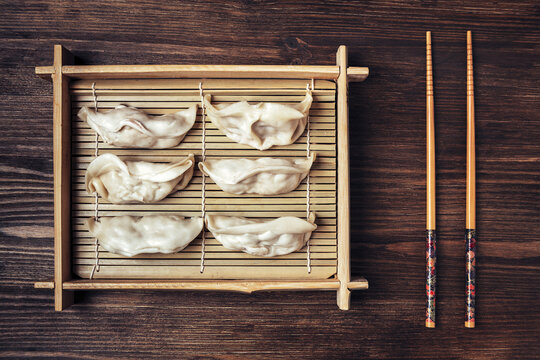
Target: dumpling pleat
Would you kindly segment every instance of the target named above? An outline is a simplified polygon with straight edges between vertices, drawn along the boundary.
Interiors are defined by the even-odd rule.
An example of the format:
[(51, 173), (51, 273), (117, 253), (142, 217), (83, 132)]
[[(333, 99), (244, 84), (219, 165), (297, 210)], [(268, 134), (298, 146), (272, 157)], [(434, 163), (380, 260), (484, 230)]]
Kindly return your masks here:
[(287, 105), (276, 103), (263, 102), (253, 105), (245, 101), (239, 102), (229, 105), (212, 106), (210, 94), (205, 95), (203, 100), (208, 116), (214, 125), (229, 138), (237, 143), (249, 145), (260, 150), (265, 150), (275, 145), (288, 145), (294, 143), (303, 132), (307, 122), (307, 118), (313, 99), (310, 91), (307, 91), (304, 99), (301, 103), (294, 105)]
[(186, 187), (192, 177), (194, 169), (194, 155), (190, 154), (180, 161), (168, 164), (154, 163), (142, 161), (123, 161), (114, 154), (107, 153), (99, 156), (91, 162), (86, 172), (85, 179), (87, 192), (91, 194), (97, 192), (103, 199), (116, 204), (135, 203), (139, 202), (148, 203), (160, 201), (172, 192)]
[(195, 123), (197, 106), (198, 105), (194, 105), (189, 108), (172, 114), (168, 114), (160, 116), (151, 116), (147, 114), (142, 110), (133, 107), (121, 106), (104, 113), (95, 111), (85, 106), (79, 111), (78, 116), (80, 119), (87, 122), (91, 128), (99, 134), (105, 143), (120, 147), (135, 148), (150, 148), (161, 149), (174, 147), (180, 143)]

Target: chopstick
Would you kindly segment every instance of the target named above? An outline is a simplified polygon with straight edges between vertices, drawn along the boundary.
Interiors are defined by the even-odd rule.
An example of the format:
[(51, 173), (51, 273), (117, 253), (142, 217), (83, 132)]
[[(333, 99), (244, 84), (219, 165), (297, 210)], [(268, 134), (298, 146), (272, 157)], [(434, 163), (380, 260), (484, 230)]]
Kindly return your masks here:
[(436, 215), (435, 200), (435, 145), (434, 122), (434, 98), (432, 68), (431, 39), (431, 33), (429, 30), (426, 34), (426, 149), (427, 155), (426, 168), (427, 172), (426, 183), (426, 191), (427, 195), (426, 200), (426, 266), (426, 313), (425, 326), (431, 328), (435, 328), (436, 302), (436, 264), (437, 260), (436, 251), (436, 234), (435, 219)]
[(476, 242), (477, 238), (476, 231), (476, 192), (475, 179), (476, 175), (475, 162), (475, 132), (474, 99), (473, 67), (472, 48), (472, 36), (471, 31), (467, 31), (467, 130), (466, 183), (466, 283), (466, 316), (465, 327), (470, 328), (475, 328), (475, 309), (476, 303), (475, 299), (476, 283)]

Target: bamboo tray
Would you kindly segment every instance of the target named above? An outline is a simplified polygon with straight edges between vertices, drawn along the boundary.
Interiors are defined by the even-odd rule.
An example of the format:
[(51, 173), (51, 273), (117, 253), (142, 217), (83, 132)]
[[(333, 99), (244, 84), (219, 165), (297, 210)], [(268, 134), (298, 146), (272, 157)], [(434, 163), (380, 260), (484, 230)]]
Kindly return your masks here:
[[(368, 68), (347, 67), (347, 49), (342, 45), (337, 51), (337, 66), (177, 65), (139, 65), (97, 66), (73, 65), (73, 55), (57, 44), (54, 48), (54, 66), (36, 67), (36, 75), (53, 80), (54, 174), (54, 230), (55, 272), (54, 281), (36, 283), (35, 287), (55, 289), (55, 309), (59, 311), (72, 304), (74, 290), (111, 289), (168, 289), (252, 291), (263, 290), (336, 290), (339, 309), (349, 309), (350, 290), (368, 288), (368, 282), (362, 278), (351, 281), (349, 254), (349, 179), (347, 81), (363, 81), (368, 75)], [(96, 255), (93, 239), (83, 224), (84, 219), (94, 214), (94, 197), (86, 193), (84, 186), (84, 171), (94, 157), (95, 133), (75, 116), (82, 105), (93, 106), (95, 99), (101, 112), (120, 104), (136, 106), (151, 114), (162, 114), (178, 111), (200, 101), (199, 84), (216, 104), (240, 101), (292, 103), (302, 101), (307, 84), (312, 84), (314, 100), (309, 115), (309, 148), (318, 154), (310, 174), (310, 210), (316, 214), (318, 229), (312, 233), (308, 260), (307, 247), (288, 255), (271, 258), (262, 258), (226, 249), (206, 231), (204, 271), (200, 271), (202, 242), (201, 235), (181, 252), (174, 254), (143, 254), (130, 258), (110, 253), (100, 248)], [(210, 179), (206, 178), (206, 213), (253, 217), (306, 216), (306, 180), (293, 192), (277, 196), (231, 195), (220, 190)], [(130, 214), (172, 213), (184, 216), (200, 216), (202, 179), (197, 168), (188, 187), (155, 204), (115, 205), (99, 199), (99, 216)], [(228, 156), (257, 157), (261, 156), (302, 157), (306, 155), (308, 138), (305, 132), (294, 144), (259, 151), (229, 140), (207, 119), (205, 123), (206, 158)], [(116, 148), (100, 142), (99, 153), (115, 153), (124, 159), (134, 158), (155, 161), (166, 161), (193, 153), (197, 162), (201, 160), (202, 110), (199, 105), (196, 123), (179, 146), (164, 150)], [(97, 259), (100, 269), (90, 276)]]

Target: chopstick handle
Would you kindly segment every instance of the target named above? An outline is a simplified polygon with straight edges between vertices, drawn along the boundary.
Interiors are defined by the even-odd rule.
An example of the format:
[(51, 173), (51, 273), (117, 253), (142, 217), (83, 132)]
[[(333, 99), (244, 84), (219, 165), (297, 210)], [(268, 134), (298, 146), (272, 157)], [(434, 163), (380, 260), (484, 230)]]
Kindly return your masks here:
[(476, 279), (476, 268), (477, 246), (477, 235), (475, 229), (467, 229), (465, 241), (466, 245), (466, 316), (465, 327), (471, 328), (475, 328), (475, 315)]
[(436, 265), (437, 261), (436, 248), (436, 230), (426, 230), (426, 317), (425, 326), (429, 328), (435, 328), (436, 300)]

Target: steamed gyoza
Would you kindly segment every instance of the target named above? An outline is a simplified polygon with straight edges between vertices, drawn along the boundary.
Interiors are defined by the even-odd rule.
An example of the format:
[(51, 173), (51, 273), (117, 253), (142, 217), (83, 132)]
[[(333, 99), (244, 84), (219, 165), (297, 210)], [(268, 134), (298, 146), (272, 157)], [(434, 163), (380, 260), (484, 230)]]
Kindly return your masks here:
[(78, 116), (81, 120), (88, 122), (89, 126), (93, 129), (100, 135), (104, 142), (120, 147), (139, 148), (150, 148), (161, 149), (174, 147), (180, 143), (186, 134), (193, 126), (196, 118), (197, 104), (187, 109), (175, 113), (158, 116), (151, 116), (147, 114), (142, 110), (132, 107), (128, 107), (124, 105), (119, 105), (116, 108), (104, 113), (95, 111), (85, 106), (79, 111)]
[(249, 145), (260, 150), (264, 150), (276, 145), (288, 145), (294, 143), (303, 132), (307, 122), (307, 118), (312, 101), (312, 93), (308, 90), (303, 101), (293, 105), (287, 105), (276, 103), (262, 102), (251, 106), (247, 101), (243, 101), (228, 105), (224, 104), (213, 106), (211, 102), (211, 96), (208, 94), (204, 96), (204, 104), (209, 118), (216, 127), (232, 140), (241, 144)]
[(88, 218), (86, 224), (91, 234), (98, 239), (99, 245), (107, 251), (125, 256), (133, 256), (142, 253), (174, 253), (183, 250), (201, 231), (203, 227), (203, 221), (201, 217), (188, 218), (172, 215), (150, 215), (139, 217), (130, 216), (102, 217), (97, 221), (93, 218)]
[(194, 155), (190, 154), (181, 160), (173, 163), (154, 163), (143, 161), (123, 161), (114, 154), (106, 153), (93, 160), (86, 171), (85, 180), (87, 192), (91, 194), (96, 192), (104, 199), (114, 204), (135, 203), (139, 202), (146, 203), (156, 202), (164, 198), (172, 192), (186, 187), (192, 177), (194, 168)]
[(269, 257), (287, 254), (301, 249), (309, 239), (312, 231), (318, 227), (314, 224), (315, 218), (313, 212), (307, 221), (297, 217), (287, 216), (274, 219), (257, 219), (231, 216), (211, 215), (206, 215), (205, 220), (207, 228), (211, 231), (215, 238), (226, 248), (233, 250), (239, 250), (253, 255)]
[(215, 159), (207, 160), (198, 164), (201, 171), (208, 176), (224, 191), (235, 194), (249, 194), (272, 195), (287, 193), (295, 189), (299, 184), (308, 174), (316, 156), (315, 152), (308, 158), (273, 158), (267, 157), (255, 159), (239, 158)]

